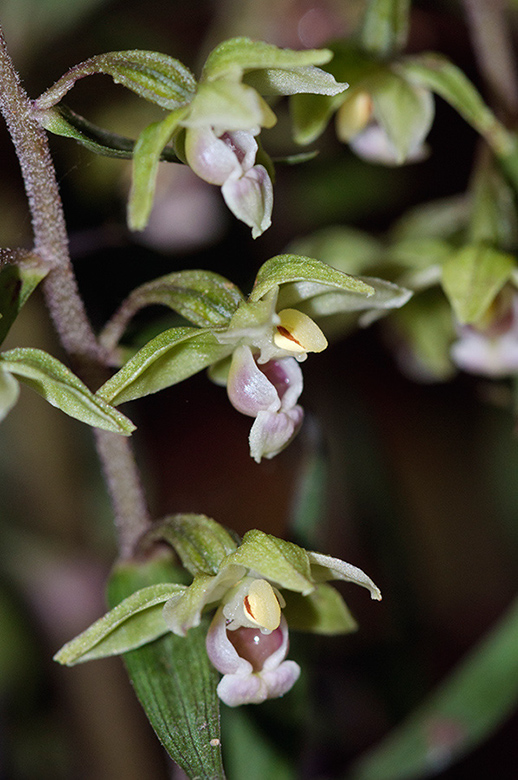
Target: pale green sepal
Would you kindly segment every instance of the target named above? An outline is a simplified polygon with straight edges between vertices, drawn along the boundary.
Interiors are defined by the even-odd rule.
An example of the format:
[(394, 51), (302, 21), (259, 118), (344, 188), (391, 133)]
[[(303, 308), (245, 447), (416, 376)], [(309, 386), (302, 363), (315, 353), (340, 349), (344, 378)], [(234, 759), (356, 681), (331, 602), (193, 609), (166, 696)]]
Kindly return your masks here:
[(43, 396), (49, 403), (75, 418), (89, 425), (124, 435), (130, 435), (135, 428), (131, 421), (107, 402), (90, 391), (77, 376), (59, 361), (42, 350), (29, 348), (17, 348), (0, 354), (0, 367), (14, 375), (22, 382)]
[(328, 72), (313, 66), (306, 66), (301, 68), (283, 69), (265, 69), (251, 72), (245, 76), (245, 81), (262, 95), (291, 95), (308, 93), (312, 94), (333, 96), (342, 93), (348, 88), (348, 84), (344, 82), (337, 82), (334, 76)]
[(112, 377), (97, 391), (97, 396), (115, 405), (151, 394), (182, 381), (233, 352), (233, 346), (219, 343), (212, 332), (207, 329), (183, 327), (169, 329), (153, 339), (144, 346)]
[(283, 612), (290, 628), (294, 630), (329, 635), (335, 635), (349, 633), (355, 631), (358, 627), (356, 622), (339, 592), (333, 587), (324, 583), (318, 585), (313, 592), (305, 596), (288, 590), (283, 591), (283, 596), (286, 602)]
[(301, 281), (315, 282), (344, 290), (355, 292), (369, 296), (374, 294), (373, 288), (364, 282), (329, 266), (316, 259), (295, 255), (286, 254), (276, 256), (265, 262), (259, 270), (251, 293), (249, 298), (252, 302), (260, 299), (273, 289), (282, 284)]
[(476, 168), (471, 187), (471, 211), (467, 234), (467, 243), (481, 243), (510, 251), (514, 250), (518, 241), (518, 221), (515, 202), (515, 194), (501, 172), (497, 167), (493, 155), (486, 154), (482, 156)]
[(424, 272), (431, 267), (440, 265), (452, 254), (452, 248), (450, 243), (440, 238), (422, 236), (405, 238), (392, 244), (386, 251), (385, 258), (388, 262), (395, 264), (412, 271)]
[(201, 83), (191, 104), (189, 113), (183, 120), (181, 124), (186, 127), (215, 127), (219, 131), (249, 130), (257, 132), (260, 127), (273, 127), (277, 120), (275, 114), (257, 91), (248, 85), (231, 81), (218, 81)]
[(230, 79), (238, 81), (246, 71), (261, 69), (291, 69), (314, 65), (322, 65), (330, 61), (333, 55), (329, 49), (296, 51), (289, 49), (281, 49), (271, 44), (252, 40), (246, 37), (236, 37), (220, 43), (209, 55), (203, 69), (202, 80)]
[(478, 244), (465, 246), (453, 254), (444, 264), (442, 268), (442, 286), (452, 306), (456, 316), (461, 324), (474, 324), (484, 315), (498, 293), (510, 277), (515, 267), (515, 262), (513, 256), (487, 246)]
[(72, 68), (34, 102), (37, 109), (45, 109), (56, 105), (78, 80), (90, 75), (101, 73), (111, 76), (116, 84), (120, 84), (136, 93), (141, 97), (166, 109), (173, 109), (187, 102), (194, 93), (196, 86), (196, 82), (191, 72), (180, 62), (165, 54), (140, 50), (129, 50), (107, 53), (95, 56)]
[(405, 47), (408, 35), (410, 7), (410, 0), (368, 0), (360, 34), (361, 45), (364, 50), (380, 58), (387, 58), (399, 52)]
[(224, 558), (238, 547), (236, 541), (224, 527), (209, 517), (199, 514), (179, 514), (166, 517), (151, 531), (148, 537), (152, 539), (160, 539), (169, 543), (174, 549), (180, 558), (184, 567), (194, 576), (200, 574), (214, 575), (218, 573), (219, 567)]
[(180, 121), (188, 111), (188, 107), (183, 106), (169, 113), (162, 121), (151, 124), (140, 135), (135, 145), (133, 157), (132, 182), (128, 205), (128, 224), (131, 230), (143, 230), (147, 224), (153, 203), (159, 162), (164, 149), (179, 126)]
[(313, 591), (315, 586), (311, 576), (310, 564), (306, 551), (294, 544), (255, 529), (245, 533), (242, 543), (235, 552), (231, 553), (222, 564), (222, 568), (231, 565), (238, 564), (247, 568), (276, 584), (280, 587), (299, 592), (305, 595)]
[(157, 304), (167, 306), (177, 312), (198, 327), (223, 327), (228, 324), (239, 303), (245, 299), (237, 287), (224, 277), (211, 271), (195, 270), (187, 270), (171, 273), (146, 283), (134, 290), (128, 297), (105, 327), (100, 337), (102, 342), (107, 348), (112, 349), (117, 345), (129, 322), (138, 311), (147, 306)]
[(390, 237), (393, 244), (400, 241), (428, 239), (449, 239), (455, 234), (465, 229), (468, 222), (471, 210), (471, 200), (465, 193), (424, 203), (410, 209), (395, 223), (390, 232)]
[(311, 575), (314, 580), (318, 582), (330, 580), (342, 580), (356, 584), (365, 587), (370, 591), (372, 599), (381, 600), (382, 597), (379, 589), (369, 577), (360, 569), (340, 559), (314, 552), (308, 551), (307, 554), (311, 567)]
[(483, 135), (497, 154), (502, 155), (510, 154), (515, 147), (511, 135), (499, 121), (484, 102), (479, 93), (460, 68), (441, 55), (433, 53), (426, 53), (413, 57), (407, 57), (392, 68), (399, 71), (408, 81), (433, 91), (453, 106), (479, 133)]
[(413, 295), (412, 291), (394, 283), (372, 277), (357, 277), (368, 285), (376, 292), (369, 297), (352, 291), (343, 291), (324, 285), (308, 282), (296, 282), (281, 289), (278, 300), (278, 309), (295, 307), (312, 318), (319, 318), (345, 312), (366, 311), (368, 312), (361, 321), (362, 325), (370, 324), (371, 317), (375, 318), (385, 311), (403, 306)]
[(430, 91), (421, 87), (416, 87), (401, 77), (388, 71), (382, 71), (370, 84), (375, 116), (386, 132), (396, 154), (396, 162), (401, 164), (411, 155), (417, 151), (431, 128), (434, 116), (434, 100)]
[(0, 421), (2, 421), (17, 402), (19, 395), (19, 385), (15, 378), (7, 371), (3, 370), (0, 366)]
[(69, 642), (54, 656), (54, 660), (64, 665), (70, 666), (87, 661), (120, 654), (141, 646), (158, 638), (169, 630), (163, 618), (163, 604), (174, 594), (184, 591), (186, 586), (175, 583), (162, 583), (143, 588), (125, 599), (78, 636)]
[(199, 625), (203, 610), (215, 605), (231, 587), (237, 583), (246, 573), (246, 567), (229, 563), (221, 569), (217, 575), (197, 574), (192, 583), (184, 592), (173, 595), (165, 604), (163, 610), (163, 617), (166, 624), (171, 631), (178, 636), (185, 636), (190, 629)]

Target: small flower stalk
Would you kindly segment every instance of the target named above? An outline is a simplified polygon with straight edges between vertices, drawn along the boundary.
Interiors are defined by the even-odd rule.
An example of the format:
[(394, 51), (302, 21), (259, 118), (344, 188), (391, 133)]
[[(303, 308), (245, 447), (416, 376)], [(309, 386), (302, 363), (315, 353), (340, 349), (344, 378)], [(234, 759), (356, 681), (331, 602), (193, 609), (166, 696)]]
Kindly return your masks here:
[(294, 544), (256, 530), (248, 531), (240, 542), (215, 521), (202, 515), (175, 515), (162, 520), (147, 537), (147, 542), (168, 541), (193, 579), (190, 585), (166, 582), (144, 588), (127, 598), (82, 634), (63, 647), (55, 657), (58, 662), (70, 665), (83, 661), (124, 652), (143, 645), (170, 631), (180, 638), (201, 624), (204, 613), (214, 612), (205, 640), (208, 661), (222, 674), (217, 690), (219, 698), (230, 707), (258, 703), (285, 695), (293, 686), (301, 674), (300, 665), (287, 657), (289, 650), (289, 629), (332, 635), (344, 634), (355, 630), (357, 626), (342, 597), (327, 581), (332, 580), (351, 582), (369, 589), (372, 599), (381, 600), (380, 590), (363, 571), (339, 559), (306, 550)]

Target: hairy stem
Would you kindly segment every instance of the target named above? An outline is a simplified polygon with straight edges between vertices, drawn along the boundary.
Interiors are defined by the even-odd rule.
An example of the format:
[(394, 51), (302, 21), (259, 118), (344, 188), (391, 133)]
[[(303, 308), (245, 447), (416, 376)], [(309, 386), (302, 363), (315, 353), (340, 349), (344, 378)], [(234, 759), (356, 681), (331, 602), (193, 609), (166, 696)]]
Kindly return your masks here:
[[(34, 235), (34, 251), (50, 270), (42, 285), (46, 302), (59, 337), (81, 378), (91, 386), (99, 385), (105, 378), (105, 355), (95, 336), (78, 289), (69, 254), (68, 239), (63, 210), (54, 169), (45, 132), (34, 119), (30, 100), (21, 83), (7, 51), (3, 34), (0, 27), (0, 110), (4, 117), (18, 157), (29, 204)], [(98, 450), (112, 500), (122, 557), (130, 556), (136, 540), (147, 528), (150, 523), (141, 484), (130, 442), (124, 437), (99, 430), (96, 436)], [(2, 258), (8, 262), (14, 256), (10, 253)]]

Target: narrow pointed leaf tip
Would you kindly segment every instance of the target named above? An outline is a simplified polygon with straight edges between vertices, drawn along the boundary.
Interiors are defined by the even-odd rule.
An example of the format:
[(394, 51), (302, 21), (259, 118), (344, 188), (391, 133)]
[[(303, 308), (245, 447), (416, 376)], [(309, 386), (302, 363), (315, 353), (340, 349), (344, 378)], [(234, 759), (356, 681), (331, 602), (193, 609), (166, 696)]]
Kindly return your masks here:
[(16, 348), (0, 354), (0, 368), (16, 377), (19, 381), (27, 385), (44, 397), (49, 403), (69, 415), (89, 425), (124, 435), (130, 435), (135, 428), (132, 422), (104, 399), (92, 393), (77, 376), (59, 361), (42, 350), (29, 348)]
[(163, 618), (163, 605), (174, 595), (184, 590), (185, 586), (174, 583), (163, 583), (146, 587), (134, 593), (124, 600), (82, 633), (68, 643), (54, 656), (54, 660), (64, 665), (70, 666), (87, 661), (120, 654), (139, 647), (165, 634), (169, 630)]

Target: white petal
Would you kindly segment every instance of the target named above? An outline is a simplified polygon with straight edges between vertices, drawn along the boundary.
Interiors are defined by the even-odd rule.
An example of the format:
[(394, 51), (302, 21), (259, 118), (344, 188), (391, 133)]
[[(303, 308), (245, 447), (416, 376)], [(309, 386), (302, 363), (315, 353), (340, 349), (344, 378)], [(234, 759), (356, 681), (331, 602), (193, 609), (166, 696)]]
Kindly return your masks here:
[(285, 412), (277, 412), (263, 411), (259, 412), (249, 434), (250, 455), (258, 463), (262, 457), (271, 459), (285, 448), (293, 439), (302, 425), (304, 413), (302, 407), (297, 406)]
[(208, 127), (188, 128), (186, 132), (185, 145), (185, 152), (187, 161), (191, 169), (202, 179), (212, 184), (223, 185), (231, 177), (239, 177), (244, 172), (236, 154), (231, 145), (226, 143), (214, 133), (213, 129)]
[(228, 397), (233, 406), (242, 413), (254, 417), (261, 411), (275, 411), (281, 407), (281, 401), (275, 387), (257, 365), (250, 347), (242, 345), (234, 351), (228, 377), (227, 388)]
[(237, 218), (252, 228), (252, 237), (257, 239), (271, 224), (271, 216), (273, 205), (273, 186), (266, 169), (260, 165), (256, 165), (239, 178), (230, 178), (222, 185), (222, 193), (228, 207)]

